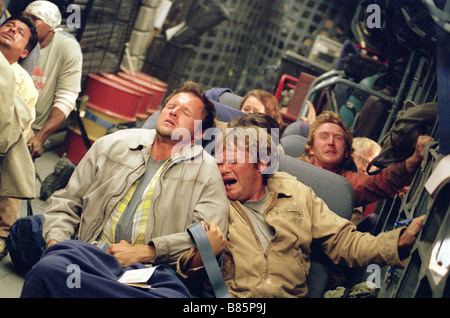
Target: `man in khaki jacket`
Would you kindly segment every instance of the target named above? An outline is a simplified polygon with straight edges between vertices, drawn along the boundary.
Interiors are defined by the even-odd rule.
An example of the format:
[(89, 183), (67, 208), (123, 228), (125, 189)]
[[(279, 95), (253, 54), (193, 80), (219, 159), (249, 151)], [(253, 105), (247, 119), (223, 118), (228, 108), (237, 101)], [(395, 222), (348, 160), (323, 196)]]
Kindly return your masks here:
[[(330, 211), (324, 202), (316, 196), (312, 190), (287, 173), (267, 171), (268, 163), (267, 158), (276, 159), (276, 146), (272, 144), (270, 136), (257, 127), (236, 127), (224, 134), (222, 145), (217, 146), (217, 160), (230, 204), (229, 228), (222, 270), (228, 288), (232, 297), (305, 297), (308, 292), (306, 281), (310, 264), (311, 243), (313, 239), (320, 239), (322, 248), (331, 260), (336, 263), (346, 262), (350, 267), (363, 266), (374, 263), (402, 266), (405, 262), (403, 251), (414, 243), (416, 235), (421, 228), (423, 217), (414, 220), (408, 228), (402, 228), (381, 234), (376, 237), (366, 233), (357, 232), (353, 224)], [(264, 151), (265, 155), (261, 157), (261, 145), (273, 145)], [(180, 264), (190, 264), (189, 260), (181, 257)], [(193, 268), (183, 268), (187, 274)], [(229, 138), (233, 135), (239, 138)], [(245, 145), (238, 142), (245, 141)], [(253, 129), (254, 133), (248, 133)]]
[[(134, 264), (163, 264), (174, 265), (179, 256), (194, 245), (186, 230), (189, 225), (201, 221), (218, 223), (222, 231), (227, 232), (228, 204), (222, 180), (215, 161), (202, 147), (194, 142), (204, 130), (214, 125), (214, 106), (204, 95), (199, 85), (192, 82), (187, 82), (167, 98), (156, 125), (156, 130), (142, 129), (127, 129), (106, 136), (96, 141), (75, 170), (66, 188), (55, 193), (49, 206), (44, 215), (43, 236), (48, 246), (41, 259), (28, 274), (22, 292), (22, 297), (155, 297), (159, 291), (155, 288), (141, 290), (117, 282), (117, 278), (123, 274), (124, 268)], [(68, 288), (66, 282), (68, 275), (66, 271), (71, 264), (78, 265), (82, 273), (91, 276), (81, 282), (83, 288)], [(148, 180), (135, 208), (130, 211), (126, 209), (142, 180)], [(166, 296), (177, 297), (187, 294), (182, 291), (174, 296), (165, 284)], [(151, 280), (162, 275), (154, 273)]]
[[(33, 21), (24, 16), (18, 16), (7, 19), (0, 27), (0, 57), (2, 82), (5, 84), (0, 86), (2, 93), (1, 103), (0, 148), (0, 260), (6, 255), (6, 238), (9, 234), (10, 228), (20, 215), (20, 203), (22, 198), (35, 198), (34, 182), (35, 176), (34, 166), (30, 158), (26, 144), (31, 130), (31, 125), (35, 115), (35, 106), (38, 95), (31, 78), (27, 72), (19, 65), (18, 61), (24, 59), (37, 43), (37, 33)], [(13, 75), (10, 83), (2, 81), (9, 78), (8, 74), (12, 69)], [(14, 120), (16, 118), (23, 123), (19, 123)], [(7, 101), (12, 98), (16, 100)]]

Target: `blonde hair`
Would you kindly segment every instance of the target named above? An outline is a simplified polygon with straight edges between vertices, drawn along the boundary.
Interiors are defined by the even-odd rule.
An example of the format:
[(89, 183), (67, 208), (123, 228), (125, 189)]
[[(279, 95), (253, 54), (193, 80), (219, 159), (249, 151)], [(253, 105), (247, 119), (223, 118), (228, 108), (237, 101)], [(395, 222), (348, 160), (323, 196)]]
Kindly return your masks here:
[[(256, 165), (259, 163), (265, 163), (269, 165), (263, 173), (262, 172), (264, 184), (269, 176), (273, 174), (278, 168), (279, 158), (278, 146), (273, 141), (271, 135), (267, 133), (267, 129), (261, 127), (249, 125), (250, 126), (236, 126), (229, 128), (221, 132), (221, 138), (218, 135), (216, 147), (224, 149), (230, 147), (240, 151), (247, 152), (249, 155), (249, 163), (252, 163)], [(237, 162), (244, 162), (245, 158), (237, 158)], [(232, 158), (227, 158), (228, 160)]]

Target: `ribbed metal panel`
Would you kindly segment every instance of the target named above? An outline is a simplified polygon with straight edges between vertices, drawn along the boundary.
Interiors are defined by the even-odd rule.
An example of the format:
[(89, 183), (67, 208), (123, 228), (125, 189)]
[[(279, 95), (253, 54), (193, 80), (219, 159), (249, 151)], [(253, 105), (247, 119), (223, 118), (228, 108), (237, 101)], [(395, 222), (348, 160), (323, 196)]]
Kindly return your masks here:
[(117, 73), (124, 54), (125, 43), (129, 41), (130, 35), (139, 10), (140, 0), (75, 0), (74, 3), (80, 6), (82, 17), (86, 19), (81, 31), (76, 29), (83, 53), (83, 82), (87, 74), (92, 73), (100, 73), (104, 72)]
[[(188, 50), (181, 50), (180, 53), (189, 55), (188, 62), (184, 64), (183, 73), (178, 80), (191, 79), (200, 83), (205, 87), (229, 87), (239, 94), (243, 94), (251, 88), (264, 88), (264, 70), (268, 66), (277, 64), (285, 51), (289, 50), (304, 56), (308, 56), (315, 38), (320, 33), (342, 43), (351, 35), (350, 28), (355, 6), (354, 1), (298, 0), (227, 0), (222, 2), (231, 14), (230, 20), (223, 22), (201, 36), (193, 48), (193, 53)], [(183, 13), (182, 7), (187, 8), (187, 1), (174, 1), (171, 18), (180, 20)], [(179, 59), (186, 60), (181, 54)]]

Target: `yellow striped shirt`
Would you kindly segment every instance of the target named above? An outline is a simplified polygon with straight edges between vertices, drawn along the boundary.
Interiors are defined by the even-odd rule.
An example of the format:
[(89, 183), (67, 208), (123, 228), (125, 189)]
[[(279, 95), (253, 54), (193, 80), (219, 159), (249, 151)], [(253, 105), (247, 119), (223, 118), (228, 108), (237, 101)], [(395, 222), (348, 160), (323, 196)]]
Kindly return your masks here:
[[(170, 158), (161, 166), (153, 177), (145, 190), (134, 215), (131, 239), (131, 245), (136, 246), (145, 245), (145, 231), (150, 209), (151, 201), (156, 182), (158, 181), (161, 174), (170, 161)], [(128, 192), (118, 203), (114, 209), (111, 216), (101, 234), (99, 239), (100, 245), (107, 244), (111, 244), (115, 243), (115, 229), (122, 215), (136, 190), (139, 180), (139, 178), (130, 188)]]

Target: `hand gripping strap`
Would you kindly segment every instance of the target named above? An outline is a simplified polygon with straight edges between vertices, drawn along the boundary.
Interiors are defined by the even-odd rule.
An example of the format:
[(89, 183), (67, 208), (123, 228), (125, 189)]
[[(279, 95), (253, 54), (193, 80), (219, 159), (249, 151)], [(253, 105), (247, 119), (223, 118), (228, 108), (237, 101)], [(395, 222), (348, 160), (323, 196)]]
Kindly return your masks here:
[(213, 288), (216, 298), (230, 298), (230, 295), (228, 291), (222, 275), (221, 270), (218, 264), (213, 252), (207, 236), (205, 231), (200, 223), (196, 223), (188, 227), (187, 231), (196, 245), (199, 251), (205, 268)]

